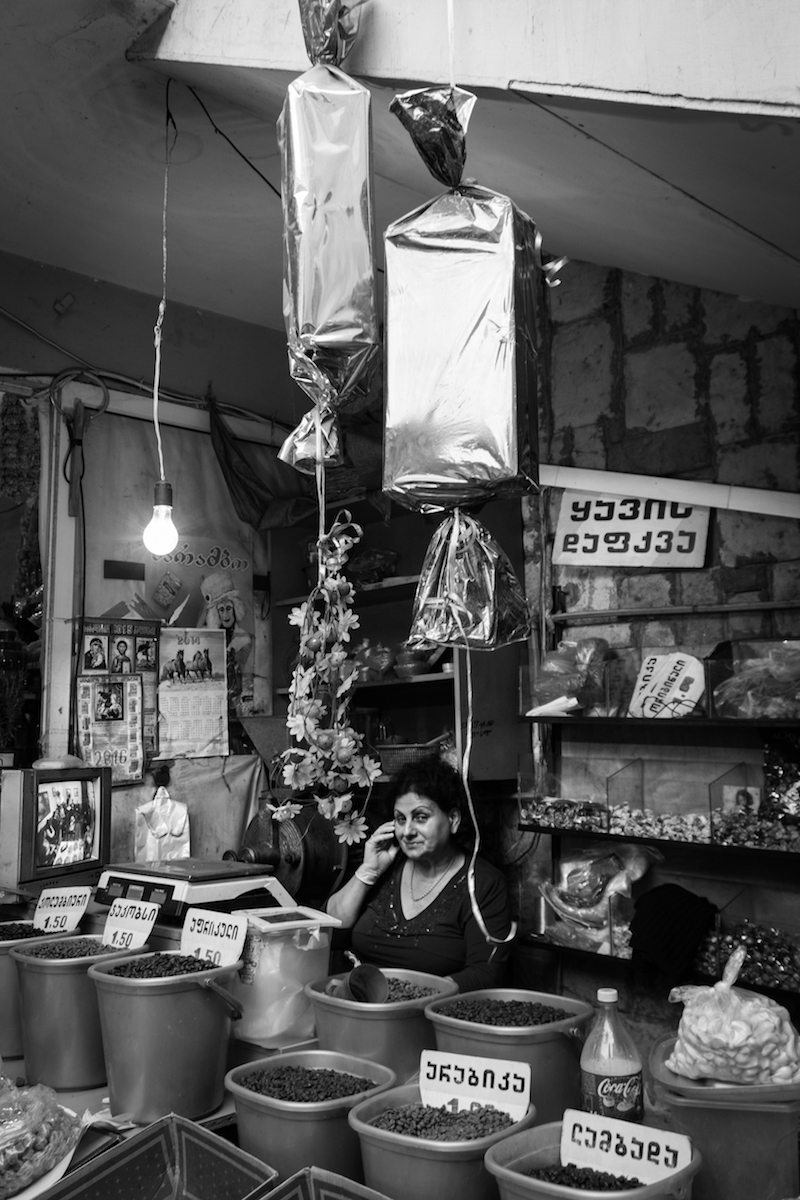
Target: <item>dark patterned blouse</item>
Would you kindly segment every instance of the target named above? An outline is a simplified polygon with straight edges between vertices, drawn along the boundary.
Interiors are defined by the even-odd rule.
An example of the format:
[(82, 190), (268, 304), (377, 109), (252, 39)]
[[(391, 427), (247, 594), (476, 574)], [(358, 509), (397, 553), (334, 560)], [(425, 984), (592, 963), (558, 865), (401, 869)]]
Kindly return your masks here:
[[(453, 978), (462, 992), (500, 986), (511, 946), (488, 943), (473, 910), (467, 881), (468, 865), (464, 865), (422, 912), (408, 919), (403, 916), (400, 892), (404, 856), (399, 855), (391, 869), (374, 886), (368, 897), (368, 903), (352, 929), (352, 948), (361, 961), (387, 968), (408, 969)], [(483, 924), (493, 937), (505, 937), (510, 929), (510, 912), (506, 881), (502, 873), (483, 859), (477, 858), (475, 864), (475, 896)]]

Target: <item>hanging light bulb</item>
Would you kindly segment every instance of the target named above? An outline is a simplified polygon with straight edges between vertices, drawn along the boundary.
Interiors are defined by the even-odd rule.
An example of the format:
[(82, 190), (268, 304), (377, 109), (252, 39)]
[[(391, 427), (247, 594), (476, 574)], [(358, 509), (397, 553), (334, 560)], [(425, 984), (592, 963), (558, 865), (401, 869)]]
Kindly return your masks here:
[(177, 544), (179, 535), (172, 518), (172, 486), (167, 482), (161, 479), (155, 486), (153, 516), (143, 532), (143, 541), (146, 548), (153, 554), (164, 555), (172, 551)]

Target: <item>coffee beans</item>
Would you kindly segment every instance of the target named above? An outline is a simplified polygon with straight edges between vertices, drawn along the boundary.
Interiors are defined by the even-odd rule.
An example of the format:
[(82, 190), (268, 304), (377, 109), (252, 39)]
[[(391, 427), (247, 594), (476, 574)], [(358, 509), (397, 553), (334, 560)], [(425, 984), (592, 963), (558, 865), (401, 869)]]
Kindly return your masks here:
[(45, 933), (45, 931), (32, 925), (21, 922), (8, 922), (6, 923), (0, 923), (0, 942), (37, 937), (42, 937)]
[(304, 1103), (314, 1103), (356, 1095), (369, 1090), (376, 1086), (375, 1082), (367, 1078), (326, 1068), (315, 1069), (292, 1065), (288, 1065), (266, 1070), (259, 1070), (242, 1077), (239, 1081), (242, 1087), (260, 1094), (285, 1101)]
[(480, 1106), (465, 1112), (454, 1112), (445, 1106), (437, 1107), (415, 1103), (387, 1109), (368, 1122), (373, 1127), (402, 1135), (435, 1141), (452, 1142), (478, 1139), (506, 1129), (514, 1123), (509, 1115), (491, 1106)]
[(535, 1002), (489, 998), (457, 998), (438, 1008), (439, 1015), (459, 1020), (495, 1026), (525, 1027), (547, 1024), (574, 1016), (569, 1011)]
[(586, 1167), (578, 1167), (574, 1165), (537, 1168), (524, 1173), (529, 1177), (575, 1189), (612, 1192), (628, 1190), (644, 1186), (642, 1182), (637, 1179), (623, 1177)]
[(151, 979), (178, 976), (209, 970), (211, 965), (207, 961), (191, 956), (165, 952), (126, 960), (114, 966), (107, 973), (114, 976), (135, 979)]
[(74, 938), (41, 943), (22, 948), (21, 952), (30, 957), (49, 960), (64, 960), (109, 954), (114, 952), (114, 947), (100, 943), (97, 939), (89, 938)]

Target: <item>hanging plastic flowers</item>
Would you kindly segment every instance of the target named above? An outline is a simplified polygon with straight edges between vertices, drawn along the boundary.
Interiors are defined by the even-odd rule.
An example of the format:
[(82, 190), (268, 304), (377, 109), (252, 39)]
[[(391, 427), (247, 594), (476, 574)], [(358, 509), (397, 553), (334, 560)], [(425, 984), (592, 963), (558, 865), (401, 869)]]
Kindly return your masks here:
[[(362, 529), (352, 522), (350, 513), (343, 509), (337, 516), (329, 533), (318, 539), (319, 581), (303, 604), (291, 610), (288, 622), (301, 630), (298, 656), (290, 686), (287, 728), (296, 745), (281, 753), (283, 783), (297, 795), (308, 795), (315, 800), (321, 814), (333, 823), (338, 840), (353, 845), (368, 836), (364, 813), (374, 782), (381, 773), (381, 763), (363, 751), (363, 737), (349, 722), (349, 708), (358, 671), (348, 652), (351, 633), (359, 627), (359, 617), (352, 610), (355, 591), (342, 572), (350, 550), (362, 537)], [(358, 805), (355, 793), (367, 790), (362, 805)], [(289, 808), (290, 801), (277, 808)]]

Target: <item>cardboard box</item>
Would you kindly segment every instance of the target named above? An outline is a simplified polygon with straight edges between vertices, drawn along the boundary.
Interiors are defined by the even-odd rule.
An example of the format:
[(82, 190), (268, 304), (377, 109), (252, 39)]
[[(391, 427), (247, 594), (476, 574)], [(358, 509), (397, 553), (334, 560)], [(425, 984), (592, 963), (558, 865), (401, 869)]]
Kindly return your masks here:
[(385, 1195), (345, 1177), (316, 1167), (309, 1167), (292, 1175), (270, 1193), (270, 1200), (388, 1200)]
[(278, 1174), (274, 1169), (242, 1151), (221, 1136), (188, 1119), (172, 1114), (149, 1125), (117, 1146), (104, 1152), (66, 1176), (45, 1193), (48, 1200), (122, 1200), (134, 1194), (138, 1200), (259, 1200), (272, 1192)]

